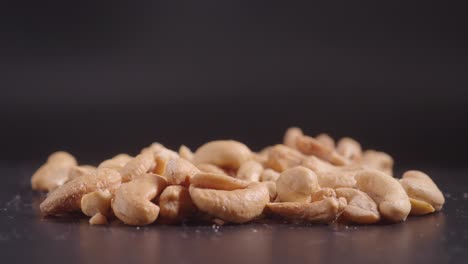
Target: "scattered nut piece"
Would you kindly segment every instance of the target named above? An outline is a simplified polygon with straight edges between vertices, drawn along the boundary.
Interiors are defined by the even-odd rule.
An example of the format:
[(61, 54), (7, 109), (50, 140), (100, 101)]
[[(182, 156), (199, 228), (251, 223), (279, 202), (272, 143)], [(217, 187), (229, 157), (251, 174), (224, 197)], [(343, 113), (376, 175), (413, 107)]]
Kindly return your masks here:
[(66, 183), (50, 193), (44, 201), (40, 205), (41, 212), (46, 215), (56, 215), (80, 210), (81, 200), (84, 195), (88, 193), (100, 190), (108, 190), (117, 188), (121, 183), (121, 178), (120, 173), (111, 169), (103, 168), (98, 170), (97, 175), (87, 174)]
[(194, 155), (194, 164), (206, 163), (213, 164), (225, 168), (225, 167), (230, 168), (238, 169), (241, 165), (252, 157), (252, 153), (250, 149), (245, 145), (237, 141), (231, 140), (217, 140), (206, 143), (197, 149)]
[(345, 221), (351, 222), (359, 224), (370, 224), (378, 222), (380, 219), (380, 214), (377, 208), (377, 204), (365, 193), (356, 189), (348, 188), (339, 188), (335, 190), (338, 197), (344, 197), (348, 202), (341, 216)]
[(357, 161), (361, 159), (362, 155), (362, 150), (361, 145), (357, 141), (353, 139), (348, 137), (344, 137), (338, 141), (336, 149), (337, 153), (341, 155), (343, 157), (349, 160), (353, 161)]
[(410, 198), (412, 206), (411, 214), (415, 215), (419, 215), (423, 214), (430, 213), (436, 210), (439, 211), (442, 207), (445, 202), (445, 199), (442, 193), (437, 186), (428, 175), (420, 171), (411, 170), (404, 173), (402, 178), (400, 182), (403, 187)]
[(403, 188), (396, 179), (382, 172), (375, 170), (364, 170), (355, 175), (356, 183), (356, 187), (360, 190), (366, 193), (377, 203), (380, 214), (381, 213), (382, 217), (390, 221), (396, 222), (405, 221), (411, 209), (411, 205), (408, 196)]
[(145, 174), (138, 178), (126, 183), (124, 183), (116, 190), (115, 195), (111, 203), (111, 206), (116, 217), (126, 224), (131, 225), (145, 225), (153, 223), (157, 218), (159, 214), (160, 208), (151, 201), (164, 189), (167, 184), (165, 179), (159, 175), (151, 174)]
[(346, 199), (339, 199), (332, 197), (327, 197), (322, 200), (316, 202), (310, 203), (291, 202), (277, 203), (268, 203), (267, 207), (272, 213), (280, 216), (286, 219), (296, 221), (304, 221), (312, 223), (329, 223), (335, 221), (344, 209), (346, 205)]
[(179, 223), (188, 218), (197, 210), (191, 199), (190, 194), (187, 188), (183, 186), (176, 185), (166, 187), (161, 194), (159, 199), (160, 213), (161, 220), (166, 223)]
[(264, 182), (269, 181), (271, 181), (276, 182), (280, 175), (281, 174), (271, 169), (265, 169), (262, 173), (260, 177), (260, 181)]
[(228, 191), (226, 190), (204, 189), (191, 186), (189, 190), (192, 199), (198, 209), (213, 216), (229, 222), (238, 223), (244, 223), (250, 221), (259, 216), (270, 199), (269, 192), (265, 184), (260, 183), (251, 183), (247, 188)]
[(186, 186), (190, 185), (190, 179), (196, 174), (200, 172), (200, 170), (188, 161), (182, 158), (178, 158), (168, 161), (165, 171), (163, 175), (167, 180), (169, 185), (177, 185), (175, 184)]
[(31, 185), (33, 190), (44, 191), (51, 191), (64, 184), (68, 179), (69, 171), (71, 167), (77, 166), (77, 162), (75, 158), (70, 154), (66, 152), (60, 151), (54, 153), (49, 156), (47, 162), (38, 169), (33, 175), (31, 179)]
[(243, 180), (259, 182), (260, 181), (260, 177), (263, 171), (263, 166), (258, 162), (254, 160), (250, 160), (248, 161), (247, 161), (241, 165), (237, 172), (237, 178)]
[(316, 174), (312, 171), (302, 166), (298, 166), (287, 170), (281, 173), (276, 183), (278, 197), (281, 202), (310, 202), (311, 196), (312, 194), (320, 189), (318, 183)]

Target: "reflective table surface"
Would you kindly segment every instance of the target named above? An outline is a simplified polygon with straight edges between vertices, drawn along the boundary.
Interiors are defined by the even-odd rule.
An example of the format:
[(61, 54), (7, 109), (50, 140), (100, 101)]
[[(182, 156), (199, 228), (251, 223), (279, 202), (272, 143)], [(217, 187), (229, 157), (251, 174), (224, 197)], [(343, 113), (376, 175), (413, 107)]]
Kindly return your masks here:
[(37, 165), (0, 163), (0, 176), (3, 182), (0, 188), (0, 255), (2, 263), (96, 263), (102, 261), (106, 263), (304, 263), (468, 263), (468, 170), (427, 170), (445, 194), (446, 204), (442, 212), (422, 217), (410, 217), (405, 223), (370, 226), (349, 226), (338, 224), (322, 225), (254, 224), (239, 225), (211, 226), (186, 225), (180, 226), (154, 225), (143, 227), (131, 227), (115, 222), (108, 226), (89, 226), (87, 218), (79, 216), (72, 218), (45, 218), (40, 215), (38, 207), (45, 195), (30, 191), (29, 178)]

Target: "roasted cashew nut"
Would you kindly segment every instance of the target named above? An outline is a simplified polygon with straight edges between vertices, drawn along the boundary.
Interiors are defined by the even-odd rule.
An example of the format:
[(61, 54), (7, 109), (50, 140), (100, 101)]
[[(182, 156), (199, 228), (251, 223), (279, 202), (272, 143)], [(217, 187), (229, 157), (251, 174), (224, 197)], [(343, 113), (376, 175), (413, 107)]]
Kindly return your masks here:
[(371, 224), (380, 221), (380, 214), (377, 208), (377, 204), (365, 193), (356, 189), (348, 188), (339, 188), (335, 190), (337, 197), (342, 197), (346, 199), (348, 203), (340, 217), (347, 221), (359, 224)]
[(111, 169), (103, 168), (98, 170), (97, 175), (91, 174), (84, 175), (68, 182), (50, 193), (45, 200), (41, 203), (40, 208), (43, 214), (48, 215), (56, 215), (80, 210), (81, 200), (85, 194), (100, 190), (111, 190), (120, 186), (121, 182), (121, 177), (120, 173)]
[(114, 169), (120, 171), (127, 163), (133, 159), (133, 157), (132, 157), (127, 154), (118, 154), (112, 158), (104, 161), (99, 164), (98, 167), (99, 168), (109, 168)]
[(378, 151), (372, 150), (368, 150), (363, 153), (360, 163), (363, 166), (371, 169), (375, 169), (383, 172), (391, 176), (393, 175), (393, 166), (394, 162), (392, 157), (386, 153)]
[(160, 208), (151, 201), (164, 189), (167, 184), (165, 179), (159, 175), (151, 174), (146, 174), (132, 181), (122, 184), (116, 191), (111, 203), (112, 208), (116, 217), (126, 224), (131, 225), (147, 225), (153, 223), (157, 218), (159, 214)]
[(193, 159), (195, 164), (206, 163), (213, 164), (225, 168), (229, 168), (238, 169), (241, 165), (252, 157), (252, 153), (250, 149), (245, 145), (237, 141), (231, 140), (215, 140), (207, 143), (198, 148), (195, 153)]
[(187, 160), (181, 158), (177, 158), (169, 161), (167, 164), (165, 171), (163, 175), (167, 180), (168, 184), (175, 185), (182, 185), (188, 187), (191, 179), (194, 175), (200, 172), (200, 170)]
[(339, 154), (346, 159), (353, 161), (357, 161), (361, 159), (362, 155), (362, 149), (360, 143), (355, 140), (351, 138), (347, 137), (340, 139), (337, 144), (336, 150), (338, 154)]
[(165, 188), (161, 194), (159, 198), (160, 216), (162, 222), (169, 223), (179, 223), (189, 218), (196, 212), (196, 208), (190, 196), (190, 194), (187, 188), (183, 186), (177, 185), (173, 185)]
[(213, 189), (220, 190), (227, 190), (227, 191), (239, 189), (243, 189), (249, 186), (251, 182), (238, 179), (225, 175), (221, 174), (207, 173), (199, 173), (191, 178), (190, 182), (192, 186), (199, 188)]
[(156, 165), (155, 159), (153, 153), (150, 151), (145, 151), (126, 163), (126, 165), (120, 170), (122, 177), (122, 182), (128, 182), (133, 180), (141, 176), (143, 176), (154, 169)]
[(78, 177), (80, 177), (87, 174), (96, 174), (97, 172), (97, 168), (93, 166), (87, 165), (81, 165), (79, 166), (75, 166), (70, 168), (68, 172), (68, 178), (66, 182), (70, 181)]
[(283, 144), (293, 149), (295, 149), (297, 148), (296, 143), (297, 139), (302, 136), (303, 136), (303, 132), (300, 128), (296, 127), (291, 127), (286, 130), (283, 140)]
[(326, 133), (322, 133), (318, 135), (314, 138), (318, 141), (323, 145), (329, 148), (334, 149), (335, 147), (335, 142), (333, 138), (327, 134)]
[(241, 165), (237, 172), (236, 178), (243, 180), (250, 181), (258, 182), (260, 181), (260, 177), (263, 171), (264, 170), (262, 165), (258, 162), (254, 160), (250, 160), (248, 161), (247, 161)]
[(299, 151), (306, 155), (313, 155), (319, 158), (329, 162), (334, 165), (342, 166), (344, 165), (348, 165), (350, 162), (339, 154), (332, 148), (330, 148), (326, 145), (322, 144), (321, 142), (314, 138), (309, 136), (302, 136), (297, 138), (296, 144)]
[[(111, 215), (111, 203), (112, 195), (109, 190), (99, 190), (84, 195), (81, 200), (81, 209), (84, 214), (91, 217), (90, 224), (107, 224), (107, 217)], [(103, 216), (106, 221), (103, 221)]]
[(284, 145), (279, 144), (272, 147), (268, 150), (268, 158), (266, 163), (266, 167), (275, 170), (275, 171), (282, 172), (290, 168), (295, 167), (301, 165), (305, 158), (303, 154), (296, 150), (291, 148)]
[(278, 199), (282, 202), (310, 202), (312, 194), (320, 189), (317, 178), (316, 174), (312, 171), (302, 166), (298, 166), (287, 170), (281, 173), (276, 183)]
[(75, 158), (70, 154), (66, 152), (60, 151), (54, 153), (49, 156), (47, 162), (38, 169), (33, 175), (31, 179), (31, 185), (33, 190), (46, 191), (51, 191), (61, 186), (68, 180), (68, 176), (70, 168), (77, 166), (77, 162)]
[(204, 163), (200, 163), (202, 164), (197, 164), (196, 167), (202, 172), (206, 173), (210, 173), (219, 174), (228, 175), (224, 170), (217, 166), (212, 164)]

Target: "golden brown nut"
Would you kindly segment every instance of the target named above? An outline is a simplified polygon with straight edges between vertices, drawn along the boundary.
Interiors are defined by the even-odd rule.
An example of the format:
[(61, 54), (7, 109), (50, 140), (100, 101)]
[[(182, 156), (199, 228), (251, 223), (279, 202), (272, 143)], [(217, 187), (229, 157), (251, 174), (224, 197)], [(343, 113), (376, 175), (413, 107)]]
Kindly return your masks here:
[(75, 158), (70, 154), (66, 152), (60, 151), (54, 153), (49, 156), (47, 162), (38, 169), (33, 175), (31, 179), (31, 185), (33, 190), (44, 191), (51, 191), (64, 184), (68, 180), (68, 176), (70, 168), (77, 166), (77, 162)]
[(153, 223), (158, 217), (160, 209), (157, 205), (151, 202), (167, 185), (166, 180), (161, 176), (153, 174), (145, 174), (134, 180), (123, 184), (116, 190), (115, 195), (111, 203), (111, 206), (116, 217), (126, 224), (131, 225), (145, 225)]
[(338, 141), (336, 149), (337, 153), (339, 154), (346, 159), (353, 161), (358, 161), (361, 159), (362, 155), (362, 150), (361, 145), (357, 141), (353, 139), (348, 137), (344, 137)]
[(89, 175), (84, 175), (66, 183), (49, 194), (47, 198), (41, 203), (40, 208), (43, 214), (48, 215), (56, 215), (80, 210), (81, 200), (84, 195), (88, 193), (100, 190), (109, 190), (117, 188), (121, 183), (121, 178), (120, 173), (111, 169), (103, 168), (98, 170), (97, 175), (87, 174)]
[(241, 165), (252, 157), (252, 153), (250, 149), (245, 145), (237, 141), (231, 140), (217, 140), (206, 143), (197, 149), (194, 155), (194, 164), (206, 163), (213, 164), (225, 168), (231, 168), (238, 169)]
[(312, 223), (329, 223), (335, 221), (344, 209), (346, 205), (346, 199), (339, 199), (332, 197), (327, 197), (322, 200), (316, 202), (310, 203), (291, 202), (279, 203), (268, 203), (267, 207), (272, 213), (280, 216), (286, 219), (296, 221), (304, 221)]
[(346, 221), (347, 221), (359, 224), (370, 224), (378, 222), (380, 219), (380, 214), (377, 208), (377, 204), (365, 193), (356, 189), (348, 188), (339, 188), (335, 190), (338, 197), (344, 197), (348, 202), (348, 203), (343, 212), (341, 217)]
[(251, 183), (247, 188), (228, 191), (224, 190), (207, 189), (197, 188), (193, 186), (190, 186), (190, 194), (193, 201), (199, 210), (213, 216), (229, 222), (238, 223), (244, 223), (250, 221), (259, 216), (270, 199), (270, 195), (266, 186), (262, 183)]
[(175, 185), (166, 187), (159, 198), (160, 214), (161, 220), (166, 223), (179, 223), (187, 219), (191, 216), (196, 212), (196, 208), (191, 199), (190, 194), (187, 188), (183, 186)]
[(287, 170), (281, 173), (276, 183), (278, 197), (281, 202), (310, 202), (312, 194), (320, 189), (318, 183), (316, 174), (312, 171), (302, 166), (298, 166)]
[(402, 178), (400, 181), (401, 184), (410, 198), (410, 201), (412, 205), (411, 214), (414, 215), (420, 215), (433, 212), (436, 210), (439, 211), (442, 207), (445, 202), (445, 199), (441, 191), (428, 175), (420, 171), (411, 170), (404, 173)]
[(268, 154), (268, 159), (265, 166), (279, 172), (282, 172), (290, 168), (298, 166), (302, 163), (305, 158), (303, 154), (302, 154), (296, 150), (283, 145), (278, 144), (269, 149)]
[(250, 160), (245, 162), (240, 166), (240, 167), (237, 172), (236, 178), (237, 178), (242, 180), (260, 182), (260, 177), (263, 171), (263, 166), (258, 162), (254, 160)]
[(193, 164), (186, 160), (181, 158), (177, 158), (169, 161), (167, 164), (164, 175), (163, 175), (167, 180), (169, 185), (177, 185), (175, 184), (182, 185), (188, 187), (190, 183), (190, 179), (196, 174), (201, 171), (193, 165)]

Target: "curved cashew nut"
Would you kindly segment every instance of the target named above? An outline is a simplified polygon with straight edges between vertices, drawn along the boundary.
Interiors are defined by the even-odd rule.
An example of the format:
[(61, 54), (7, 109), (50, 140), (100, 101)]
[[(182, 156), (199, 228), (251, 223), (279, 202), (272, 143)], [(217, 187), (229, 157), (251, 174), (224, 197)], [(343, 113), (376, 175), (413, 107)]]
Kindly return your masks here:
[(365, 193), (356, 189), (348, 188), (339, 188), (335, 190), (338, 197), (344, 197), (348, 201), (348, 205), (345, 208), (341, 216), (346, 220), (352, 222), (360, 224), (370, 224), (378, 222), (380, 219), (380, 214), (377, 208), (377, 204)]
[(159, 197), (160, 217), (163, 222), (172, 223), (179, 223), (188, 218), (194, 213), (196, 212), (196, 208), (194, 204), (191, 199), (190, 194), (187, 188), (183, 186), (177, 185), (173, 185), (165, 188)]
[(158, 217), (160, 209), (157, 205), (151, 202), (165, 187), (167, 183), (163, 177), (153, 174), (147, 174), (130, 182), (124, 183), (116, 190), (115, 195), (111, 203), (111, 206), (117, 218), (129, 225), (145, 225), (153, 223)]
[(356, 161), (361, 159), (362, 155), (362, 150), (361, 145), (357, 141), (353, 139), (348, 137), (344, 137), (338, 141), (336, 149), (337, 153), (339, 154), (346, 159), (353, 161)]
[(75, 158), (70, 154), (66, 152), (60, 151), (54, 153), (49, 156), (47, 162), (38, 169), (33, 175), (31, 179), (31, 185), (33, 190), (46, 191), (51, 191), (64, 184), (68, 179), (68, 174), (71, 167), (77, 166), (77, 162)]
[(296, 150), (288, 147), (284, 145), (278, 144), (268, 149), (268, 159), (265, 166), (279, 172), (282, 172), (290, 168), (295, 167), (301, 165), (305, 158), (303, 154)]
[(130, 155), (122, 153), (123, 154), (119, 154), (110, 159), (106, 160), (102, 162), (98, 165), (98, 168), (109, 168), (114, 169), (120, 171), (129, 161), (133, 159)]
[(144, 175), (154, 169), (156, 165), (155, 159), (153, 153), (149, 150), (138, 155), (127, 163), (120, 171), (122, 175), (122, 181), (127, 182), (131, 181), (139, 177)]
[(335, 142), (333, 138), (327, 134), (326, 133), (322, 133), (318, 135), (314, 138), (318, 141), (323, 145), (329, 148), (335, 149)]
[(296, 144), (297, 138), (303, 136), (303, 132), (300, 128), (296, 127), (291, 127), (287, 129), (284, 135), (283, 142), (283, 144), (291, 148), (295, 149), (297, 148)]
[(313, 193), (320, 189), (320, 187), (318, 183), (316, 174), (312, 171), (302, 166), (298, 166), (287, 170), (281, 173), (276, 183), (278, 197), (281, 202), (309, 202)]
[(355, 176), (356, 182), (356, 187), (360, 190), (366, 193), (377, 203), (379, 211), (383, 218), (395, 222), (405, 221), (411, 209), (411, 205), (408, 196), (403, 188), (396, 179), (382, 172), (375, 170), (365, 170), (360, 172)]
[(187, 146), (183, 145), (181, 145), (179, 149), (178, 153), (180, 157), (192, 162), (193, 160), (194, 154)]
[(154, 142), (156, 143), (153, 143), (149, 146), (141, 150), (141, 153), (149, 152), (153, 153), (154, 158), (156, 162), (156, 166), (153, 171), (155, 173), (159, 175), (163, 175), (165, 171), (168, 162), (173, 159), (179, 158), (179, 154), (174, 151), (169, 149), (165, 147), (162, 144)]
[(246, 188), (250, 185), (250, 182), (238, 179), (225, 175), (221, 174), (207, 173), (199, 173), (191, 178), (190, 182), (194, 187), (221, 190), (227, 190), (227, 191)]
[(40, 208), (43, 214), (48, 215), (56, 215), (76, 211), (80, 209), (81, 201), (82, 197), (86, 194), (94, 191), (112, 189), (117, 188), (121, 183), (121, 178), (120, 173), (111, 169), (103, 168), (98, 170), (97, 175), (90, 174), (84, 175), (68, 182), (63, 185), (49, 194), (45, 200), (40, 204)]
[(197, 149), (194, 155), (194, 164), (206, 163), (213, 164), (224, 168), (224, 167), (236, 169), (240, 167), (241, 165), (252, 157), (252, 153), (250, 149), (245, 145), (237, 141), (231, 140), (217, 140), (206, 143)]
[(175, 185), (181, 185), (188, 186), (192, 177), (201, 171), (193, 165), (193, 164), (186, 160), (181, 158), (177, 158), (171, 160), (168, 162), (163, 176), (168, 180), (168, 184)]
[(393, 175), (393, 166), (394, 162), (392, 157), (386, 153), (378, 151), (372, 150), (368, 150), (364, 152), (360, 161), (360, 164), (366, 167), (371, 169), (375, 169), (383, 172), (391, 176)]
[(263, 171), (263, 166), (258, 162), (254, 160), (249, 160), (242, 164), (239, 168), (237, 172), (236, 178), (243, 180), (259, 182), (260, 181), (260, 177)]
[(215, 165), (206, 163), (200, 163), (202, 164), (197, 164), (196, 166), (201, 172), (219, 174), (228, 175), (224, 170)]
[(441, 191), (428, 175), (420, 171), (411, 170), (404, 173), (402, 178), (400, 182), (403, 187), (410, 198), (411, 206), (411, 215), (420, 215), (429, 213), (440, 210), (445, 202), (445, 199)]
[(349, 164), (349, 161), (340, 155), (332, 148), (330, 148), (322, 143), (316, 139), (312, 137), (303, 135), (305, 136), (298, 137), (296, 143), (297, 147), (299, 151), (306, 155), (313, 155), (326, 161), (330, 162), (331, 164), (340, 166)]
[(199, 210), (226, 221), (229, 221), (235, 223), (244, 223), (252, 220), (261, 214), (265, 206), (270, 201), (270, 195), (266, 186), (261, 183), (252, 183), (246, 188), (229, 191), (223, 190), (203, 189), (192, 186), (189, 189), (191, 197), (193, 201)]
[[(111, 203), (112, 195), (109, 190), (99, 190), (84, 195), (81, 200), (81, 209), (84, 214), (91, 217), (90, 224), (106, 224), (107, 222), (107, 218), (105, 218), (111, 214)], [(103, 217), (106, 221), (101, 221)]]
[(346, 200), (342, 198), (338, 199), (333, 197), (325, 197), (324, 199), (316, 202), (310, 203), (291, 202), (279, 203), (268, 203), (267, 207), (272, 213), (280, 216), (286, 219), (296, 221), (304, 221), (312, 223), (329, 223), (335, 221), (344, 209), (346, 205)]

